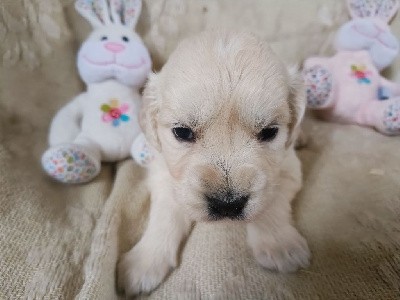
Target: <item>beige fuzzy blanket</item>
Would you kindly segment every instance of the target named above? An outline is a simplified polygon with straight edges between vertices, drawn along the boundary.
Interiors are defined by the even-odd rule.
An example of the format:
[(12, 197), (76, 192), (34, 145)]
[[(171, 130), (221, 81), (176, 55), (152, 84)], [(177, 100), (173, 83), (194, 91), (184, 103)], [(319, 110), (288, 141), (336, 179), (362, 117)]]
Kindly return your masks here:
[[(40, 158), (47, 145), (46, 137), (50, 120), (60, 107), (84, 88), (75, 70), (75, 55), (78, 45), (89, 31), (89, 26), (74, 12), (72, 0), (0, 0), (0, 299), (119, 299), (115, 286), (115, 267), (119, 254), (127, 250), (138, 238), (145, 223), (148, 206), (148, 192), (142, 187), (144, 172), (130, 160), (114, 164), (104, 164), (100, 176), (93, 182), (79, 186), (64, 186), (50, 181), (41, 171)], [(257, 265), (245, 243), (243, 226), (236, 224), (227, 225), (198, 224), (193, 230), (182, 253), (180, 265), (156, 291), (144, 299), (400, 299), (400, 138), (383, 136), (369, 129), (331, 124), (318, 121), (309, 116), (304, 124), (309, 136), (308, 146), (299, 152), (304, 169), (304, 188), (295, 201), (295, 219), (301, 231), (308, 239), (313, 254), (312, 267), (289, 276), (268, 272)], [(157, 68), (162, 65), (179, 40), (203, 29), (218, 26), (250, 28), (270, 42), (280, 55), (289, 62), (301, 62), (306, 56), (332, 53), (331, 43), (334, 32), (347, 17), (343, 0), (146, 0), (138, 29), (150, 49)], [(395, 33), (400, 34), (400, 15), (392, 25)], [(388, 74), (394, 80), (398, 75), (395, 66)]]

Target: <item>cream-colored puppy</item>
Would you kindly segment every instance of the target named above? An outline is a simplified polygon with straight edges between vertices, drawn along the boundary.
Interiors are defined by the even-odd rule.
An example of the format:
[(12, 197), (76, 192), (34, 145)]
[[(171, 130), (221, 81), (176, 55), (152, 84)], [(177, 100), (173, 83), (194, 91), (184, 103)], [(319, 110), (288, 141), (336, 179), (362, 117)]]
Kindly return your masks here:
[(172, 268), (176, 267), (179, 246), (195, 221), (239, 220), (247, 223), (248, 242), (258, 262), (266, 268), (289, 273), (309, 264), (310, 253), (306, 241), (292, 224), (291, 202), (301, 186), (301, 168), (293, 146), (305, 107), (305, 102), (301, 82), (296, 72), (290, 72), (266, 44), (251, 34), (244, 32), (206, 32), (182, 42), (177, 48), (159, 74), (151, 77), (145, 90), (142, 120), (142, 126), (148, 140), (155, 150), (155, 158), (149, 166), (148, 183), (151, 194), (151, 207), (148, 225), (141, 240), (121, 258), (118, 268), (119, 284), (129, 295), (149, 291), (158, 286)]

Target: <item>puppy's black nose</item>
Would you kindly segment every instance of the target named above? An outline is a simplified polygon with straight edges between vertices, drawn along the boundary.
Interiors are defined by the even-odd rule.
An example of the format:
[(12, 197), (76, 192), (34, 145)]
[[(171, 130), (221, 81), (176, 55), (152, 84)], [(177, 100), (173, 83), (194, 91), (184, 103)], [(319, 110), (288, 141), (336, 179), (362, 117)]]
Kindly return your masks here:
[(230, 192), (227, 193), (209, 196), (206, 196), (208, 206), (208, 210), (211, 217), (215, 219), (229, 218), (232, 219), (240, 219), (243, 215), (243, 210), (247, 203), (249, 199), (249, 195), (243, 195), (237, 194)]

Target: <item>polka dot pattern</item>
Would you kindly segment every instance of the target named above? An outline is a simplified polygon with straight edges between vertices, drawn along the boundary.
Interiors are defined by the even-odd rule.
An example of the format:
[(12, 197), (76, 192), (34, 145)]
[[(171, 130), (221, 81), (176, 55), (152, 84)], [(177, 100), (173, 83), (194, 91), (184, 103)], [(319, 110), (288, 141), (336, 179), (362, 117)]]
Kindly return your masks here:
[(317, 108), (323, 106), (329, 99), (331, 95), (332, 87), (332, 77), (330, 72), (321, 66), (317, 65), (305, 70), (304, 73), (304, 77), (306, 89), (307, 103), (309, 107), (313, 108)]
[(386, 128), (387, 131), (391, 133), (400, 133), (400, 102), (396, 102), (389, 105), (388, 106), (384, 112), (384, 124)]
[(87, 182), (94, 178), (98, 173), (100, 169), (100, 164), (87, 155), (85, 152), (78, 147), (70, 146), (63, 146), (61, 147), (51, 148), (43, 155), (42, 162), (43, 167), (50, 176), (58, 181), (65, 183), (80, 183)]
[(349, 7), (353, 14), (359, 18), (374, 17), (379, 17), (385, 20), (387, 20), (391, 18), (397, 6), (396, 0), (379, 0), (381, 1), (373, 0), (351, 0), (349, 3)]
[(139, 154), (137, 158), (137, 161), (140, 165), (144, 166), (148, 164), (154, 159), (154, 155), (153, 154), (149, 148), (147, 144), (148, 143), (143, 143), (143, 144), (140, 150)]

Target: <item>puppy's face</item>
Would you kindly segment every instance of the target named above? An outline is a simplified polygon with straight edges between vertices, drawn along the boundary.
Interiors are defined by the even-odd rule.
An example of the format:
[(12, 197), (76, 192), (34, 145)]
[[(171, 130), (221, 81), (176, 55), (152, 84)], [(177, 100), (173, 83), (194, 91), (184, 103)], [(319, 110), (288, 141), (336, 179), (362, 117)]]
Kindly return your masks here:
[(159, 75), (152, 77), (145, 91), (145, 101), (142, 125), (149, 141), (160, 151), (172, 176), (177, 201), (187, 209), (188, 214), (198, 220), (211, 220), (228, 219), (249, 220), (267, 206), (275, 187), (279, 184), (280, 166), (291, 143), (291, 134), (301, 119), (304, 109), (304, 101), (295, 95), (292, 85), (292, 79), (287, 70), (266, 45), (262, 43), (254, 37), (245, 33), (234, 34), (224, 33), (213, 34), (205, 32), (200, 36), (182, 43), (174, 53)]

